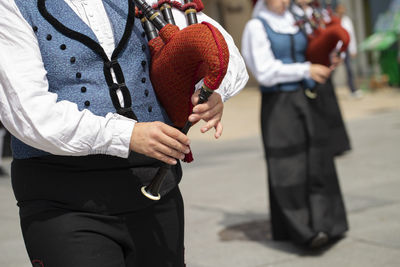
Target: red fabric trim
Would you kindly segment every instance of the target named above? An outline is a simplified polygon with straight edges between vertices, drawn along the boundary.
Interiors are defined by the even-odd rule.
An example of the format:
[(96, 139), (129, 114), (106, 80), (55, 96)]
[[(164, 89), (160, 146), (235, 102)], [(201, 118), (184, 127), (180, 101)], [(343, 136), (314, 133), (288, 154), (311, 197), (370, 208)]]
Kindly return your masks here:
[(171, 5), (171, 0), (159, 0), (157, 3), (157, 4), (153, 4), (153, 7), (155, 5), (156, 7), (160, 7), (162, 4), (167, 3)]
[(204, 5), (201, 0), (192, 0), (194, 1), (183, 5), (182, 4), (182, 3), (177, 1), (169, 0), (159, 0), (158, 2), (153, 4), (152, 7), (154, 9), (158, 9), (162, 4), (167, 3), (171, 5), (173, 7), (179, 10), (184, 11), (188, 8), (191, 7), (195, 9), (198, 12), (202, 11), (204, 9)]
[(182, 10), (182, 4), (180, 2), (176, 1), (172, 1), (172, 6), (180, 10)]
[(136, 5), (135, 10), (135, 16), (138, 17), (140, 17), (138, 16), (142, 14), (142, 13), (138, 8)]
[(204, 5), (201, 0), (193, 0), (194, 4), (195, 2), (197, 6), (196, 11), (199, 12), (203, 10), (204, 9)]
[(41, 267), (44, 267), (44, 265), (42, 261), (40, 260), (35, 259), (35, 260), (32, 261), (32, 264), (40, 264)]
[(183, 5), (182, 4), (181, 10), (184, 11), (190, 8), (196, 9), (197, 12), (197, 4), (194, 2), (190, 2), (188, 3), (187, 3)]
[(193, 157), (191, 150), (188, 154), (185, 154), (185, 157), (183, 161), (187, 163), (190, 163), (194, 160)]
[(220, 84), (222, 80), (223, 73), (226, 66), (225, 66), (222, 53), (223, 54), (222, 50), (221, 45), (218, 40), (214, 29), (211, 24), (206, 22), (202, 22), (202, 24), (204, 24), (209, 28), (212, 33), (218, 49), (219, 58), (220, 64), (218, 77), (213, 85), (210, 85), (206, 84), (207, 87), (213, 90), (216, 90)]

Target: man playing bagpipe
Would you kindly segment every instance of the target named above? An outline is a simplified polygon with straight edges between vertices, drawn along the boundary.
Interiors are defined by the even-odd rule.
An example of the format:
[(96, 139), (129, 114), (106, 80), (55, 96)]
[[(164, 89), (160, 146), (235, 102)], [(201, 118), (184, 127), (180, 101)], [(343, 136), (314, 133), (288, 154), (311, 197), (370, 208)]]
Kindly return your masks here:
[[(183, 200), (178, 186), (182, 173), (179, 161), (189, 153), (190, 140), (170, 117), (171, 111), (163, 104), (160, 81), (153, 81), (156, 57), (151, 58), (147, 38), (140, 19), (136, 17), (135, 2), (131, 0), (30, 0), (5, 0), (0, 2), (0, 118), (13, 137), (12, 143), (13, 157), (11, 175), (14, 193), (20, 209), (21, 229), (32, 266), (61, 267), (129, 267), (138, 266), (143, 267), (184, 266), (184, 229)], [(242, 89), (248, 78), (243, 61), (229, 34), (216, 22), (200, 12), (196, 16), (199, 23), (205, 22), (204, 34), (219, 36), (218, 42), (225, 50), (208, 51), (210, 56), (218, 58), (215, 65), (201, 65), (201, 71), (181, 74), (194, 78), (189, 88), (179, 88), (178, 92), (189, 92), (194, 97), (180, 99), (194, 110), (181, 110), (186, 119), (193, 123), (203, 120), (202, 133), (214, 128), (216, 139), (222, 134), (221, 119), (224, 101)], [(145, 197), (140, 189), (149, 183), (163, 164), (170, 165), (165, 174), (165, 181), (160, 189), (161, 200), (155, 201)], [(207, 102), (197, 106), (199, 90), (194, 94), (195, 86), (210, 89)], [(173, 10), (176, 22), (182, 32), (187, 25), (184, 13), (180, 10)], [(201, 8), (201, 0), (194, 3), (179, 3), (189, 8), (192, 19)], [(198, 46), (195, 39), (186, 46)], [(212, 73), (218, 73), (216, 81)], [(154, 0), (148, 4), (157, 4)]]

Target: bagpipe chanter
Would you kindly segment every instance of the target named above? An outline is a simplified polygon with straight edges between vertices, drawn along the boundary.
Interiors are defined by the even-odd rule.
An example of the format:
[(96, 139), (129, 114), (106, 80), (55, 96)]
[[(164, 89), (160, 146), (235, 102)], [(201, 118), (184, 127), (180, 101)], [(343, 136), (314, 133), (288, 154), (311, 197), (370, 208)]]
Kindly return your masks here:
[[(204, 8), (201, 0), (185, 0), (184, 6), (179, 2), (168, 0), (161, 0), (151, 7), (143, 0), (134, 0), (138, 8), (137, 15), (141, 18), (142, 24), (149, 40), (148, 44), (150, 48), (151, 56), (150, 76), (154, 89), (159, 100), (166, 111), (174, 126), (186, 133), (192, 124), (188, 121), (188, 117), (192, 112), (193, 105), (191, 99), (197, 83), (203, 79), (203, 84), (199, 96), (199, 103), (204, 103), (214, 90), (218, 89), (227, 71), (229, 60), (229, 53), (228, 46), (221, 32), (214, 26), (206, 22), (198, 23), (196, 13)], [(164, 164), (159, 169), (155, 177), (148, 186), (143, 186), (141, 190), (144, 195), (150, 199), (155, 200), (160, 200), (160, 189), (170, 165)], [(189, 25), (181, 30), (174, 24), (171, 8), (177, 8), (186, 14)], [(193, 158), (191, 152), (185, 156), (184, 162), (191, 162)], [(162, 16), (155, 10), (161, 10)]]

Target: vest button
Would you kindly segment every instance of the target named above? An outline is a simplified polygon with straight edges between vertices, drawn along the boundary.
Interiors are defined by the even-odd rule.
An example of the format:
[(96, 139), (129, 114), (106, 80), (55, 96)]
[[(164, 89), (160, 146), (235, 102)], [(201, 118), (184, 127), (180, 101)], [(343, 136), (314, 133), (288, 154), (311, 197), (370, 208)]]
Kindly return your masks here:
[(79, 72), (77, 73), (76, 74), (76, 78), (80, 79), (82, 76), (83, 75)]
[(33, 26), (32, 28), (34, 32), (37, 32), (38, 31), (38, 27), (37, 26)]
[(86, 107), (90, 106), (90, 101), (86, 101), (84, 102), (85, 106), (88, 106)]
[(48, 34), (46, 37), (46, 38), (48, 41), (52, 40), (52, 35)]
[(146, 66), (146, 61), (143, 60), (141, 63), (141, 64), (143, 67)]
[(63, 50), (67, 49), (66, 48), (66, 46), (67, 45), (64, 44), (60, 45), (60, 49)]
[(141, 81), (143, 83), (147, 82), (146, 81), (146, 78), (142, 78)]
[(148, 108), (148, 112), (152, 112), (152, 106), (149, 106)]
[(142, 51), (145, 51), (146, 49), (146, 45), (143, 44), (142, 47)]
[(144, 33), (146, 32), (142, 32), (141, 35), (143, 38), (144, 38), (146, 34)]
[(145, 91), (145, 95), (147, 98), (149, 94), (149, 90), (147, 88)]
[(76, 58), (75, 57), (71, 57), (70, 60), (70, 61), (73, 65), (76, 61)]
[(84, 93), (88, 90), (87, 89), (86, 87), (81, 87), (81, 92)]

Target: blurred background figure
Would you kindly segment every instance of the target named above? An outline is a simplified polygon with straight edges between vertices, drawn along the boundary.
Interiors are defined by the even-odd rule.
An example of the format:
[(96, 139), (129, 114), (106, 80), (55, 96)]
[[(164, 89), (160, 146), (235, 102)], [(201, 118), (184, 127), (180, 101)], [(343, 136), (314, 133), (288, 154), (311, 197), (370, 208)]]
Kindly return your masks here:
[(259, 84), (262, 95), (261, 114), (261, 128), (268, 173), (269, 197), (272, 234), (274, 240), (289, 240), (304, 247), (315, 248), (320, 247), (332, 240), (342, 236), (348, 229), (346, 214), (331, 150), (329, 146), (329, 134), (331, 130), (326, 120), (323, 99), (310, 91), (318, 92), (326, 90), (328, 80), (333, 69), (323, 65), (306, 62), (307, 36), (297, 25), (295, 18), (289, 10), (290, 0), (258, 0), (253, 12), (253, 18), (246, 24), (242, 39), (242, 54), (248, 67)]
[(357, 41), (355, 36), (353, 23), (350, 17), (346, 15), (346, 7), (342, 4), (338, 4), (336, 7), (336, 15), (340, 18), (342, 27), (346, 29), (350, 36), (350, 43), (346, 52), (344, 61), (347, 77), (347, 83), (350, 90), (351, 96), (355, 98), (359, 98), (362, 97), (362, 91), (357, 89), (354, 80), (354, 75), (352, 67), (351, 59), (355, 58), (357, 55)]
[[(324, 117), (329, 126), (329, 136), (330, 149), (334, 155), (342, 155), (351, 149), (350, 141), (338, 102), (334, 83), (331, 75), (326, 81), (323, 89), (318, 91), (318, 96), (323, 107), (320, 111)], [(315, 0), (294, 0), (292, 2), (291, 11), (296, 21), (303, 33), (307, 35), (309, 40), (316, 38), (316, 33), (322, 33), (325, 27), (340, 27), (340, 23), (337, 18), (332, 17), (332, 13), (329, 5), (327, 9), (323, 8), (319, 1)], [(330, 64), (337, 64), (338, 59), (339, 45), (338, 49), (330, 52)], [(315, 51), (315, 55), (319, 56), (320, 51)], [(329, 46), (329, 40), (326, 45)]]
[(3, 157), (3, 153), (4, 139), (6, 134), (6, 130), (4, 128), (2, 123), (0, 121), (0, 177), (4, 177), (8, 175), (5, 170), (3, 166), (3, 160), (2, 162)]

